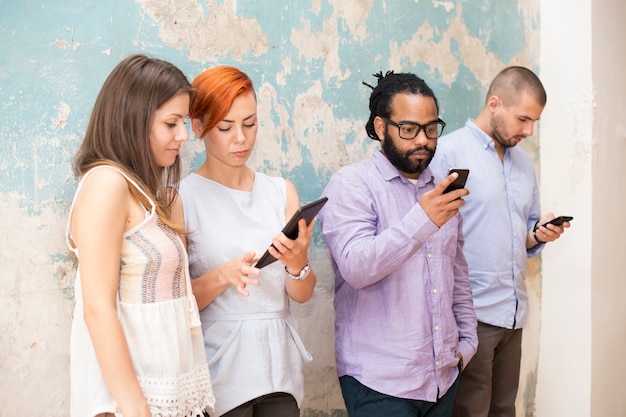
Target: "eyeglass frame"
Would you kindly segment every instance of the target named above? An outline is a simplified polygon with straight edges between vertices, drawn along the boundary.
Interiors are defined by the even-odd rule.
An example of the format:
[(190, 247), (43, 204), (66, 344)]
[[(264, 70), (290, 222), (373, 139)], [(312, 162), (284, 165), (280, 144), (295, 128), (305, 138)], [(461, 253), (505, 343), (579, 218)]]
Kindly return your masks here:
[[(415, 122), (405, 122), (397, 123), (384, 116), (378, 116), (386, 123), (392, 125), (398, 128), (398, 133), (400, 138), (404, 140), (411, 140), (418, 136), (421, 131), (423, 131), (426, 137), (431, 140), (435, 140), (439, 138), (443, 133), (446, 123), (442, 119), (438, 118), (435, 120), (423, 125)], [(425, 127), (434, 124), (441, 125), (441, 133), (439, 133), (437, 137), (433, 138), (429, 137), (426, 132)], [(401, 127), (404, 125), (409, 125), (417, 127), (416, 133), (413, 137), (409, 138), (403, 137), (401, 131)]]

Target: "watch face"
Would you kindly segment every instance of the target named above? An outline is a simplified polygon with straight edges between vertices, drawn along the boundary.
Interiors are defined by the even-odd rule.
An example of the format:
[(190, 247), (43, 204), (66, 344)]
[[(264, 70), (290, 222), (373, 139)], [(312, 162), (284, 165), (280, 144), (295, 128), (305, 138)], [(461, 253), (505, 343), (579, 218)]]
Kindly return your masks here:
[(307, 278), (310, 272), (310, 264), (307, 263), (302, 269), (299, 274), (299, 275), (295, 276), (289, 273), (287, 267), (285, 267), (285, 271), (288, 276), (290, 279), (299, 281), (303, 280)]

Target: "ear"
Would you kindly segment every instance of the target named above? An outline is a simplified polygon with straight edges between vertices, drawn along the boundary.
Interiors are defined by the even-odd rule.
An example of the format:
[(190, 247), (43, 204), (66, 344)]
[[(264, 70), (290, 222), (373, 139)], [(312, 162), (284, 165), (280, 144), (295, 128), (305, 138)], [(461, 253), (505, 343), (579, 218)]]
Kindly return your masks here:
[(493, 95), (488, 98), (486, 107), (490, 110), (491, 113), (495, 113), (499, 108), (503, 106), (502, 100), (497, 96)]
[(376, 116), (373, 121), (374, 129), (378, 137), (381, 142), (383, 141), (385, 136), (386, 124), (382, 118), (378, 116)]
[(192, 130), (194, 134), (197, 138), (202, 138), (202, 133), (204, 129), (204, 128), (203, 124), (201, 120), (196, 118), (191, 119), (192, 125)]

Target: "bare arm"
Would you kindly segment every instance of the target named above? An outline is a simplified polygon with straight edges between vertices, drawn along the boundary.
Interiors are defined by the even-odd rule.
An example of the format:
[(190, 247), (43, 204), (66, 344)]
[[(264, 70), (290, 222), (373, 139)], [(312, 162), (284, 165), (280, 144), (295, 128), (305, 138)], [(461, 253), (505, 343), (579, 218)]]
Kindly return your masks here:
[(124, 416), (151, 416), (149, 407), (137, 379), (124, 333), (117, 315), (116, 304), (122, 241), (124, 231), (142, 221), (143, 209), (130, 193), (126, 180), (118, 172), (108, 169), (99, 169), (90, 174), (82, 188), (77, 199), (71, 221), (72, 234), (78, 250), (84, 308), (84, 317), (104, 379)]
[[(288, 239), (282, 232), (276, 235), (272, 240), (273, 247), (269, 249), (270, 253), (284, 264), (290, 274), (297, 276), (309, 262), (308, 251), (310, 242), (315, 224), (313, 220), (307, 228), (305, 219), (301, 219), (298, 224), (299, 229), (298, 238), (293, 240)], [(306, 280), (298, 281), (287, 278), (286, 283), (286, 290), (291, 299), (297, 302), (302, 303), (307, 301), (312, 297), (316, 282), (316, 275), (312, 268)], [(300, 205), (298, 194), (294, 185), (290, 181), (286, 181), (287, 201), (285, 211), (286, 218), (289, 219), (296, 212)]]

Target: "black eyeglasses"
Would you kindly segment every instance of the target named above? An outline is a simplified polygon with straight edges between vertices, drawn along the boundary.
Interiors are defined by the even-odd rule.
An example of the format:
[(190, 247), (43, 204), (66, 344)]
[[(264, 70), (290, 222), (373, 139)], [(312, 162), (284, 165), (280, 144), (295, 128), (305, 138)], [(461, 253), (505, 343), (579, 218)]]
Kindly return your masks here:
[(438, 139), (442, 134), (446, 123), (442, 120), (438, 118), (437, 120), (424, 125), (412, 122), (407, 122), (397, 123), (385, 117), (379, 116), (388, 124), (392, 125), (398, 128), (400, 138), (407, 140), (415, 139), (422, 129), (428, 139)]

